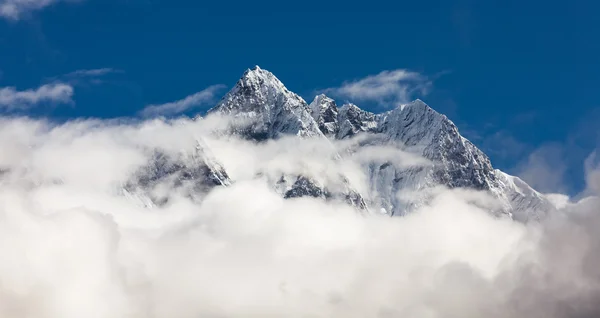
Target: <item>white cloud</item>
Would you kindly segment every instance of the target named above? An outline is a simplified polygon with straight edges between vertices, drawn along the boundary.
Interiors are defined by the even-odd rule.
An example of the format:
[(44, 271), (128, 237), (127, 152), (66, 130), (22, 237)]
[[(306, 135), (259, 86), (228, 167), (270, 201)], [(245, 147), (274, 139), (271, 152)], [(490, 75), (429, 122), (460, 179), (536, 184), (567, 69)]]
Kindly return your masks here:
[(565, 176), (568, 168), (565, 158), (565, 151), (564, 147), (557, 143), (548, 143), (533, 151), (526, 159), (521, 162), (515, 170), (517, 175), (535, 189), (545, 193), (559, 193), (566, 190)]
[(587, 188), (585, 192), (590, 193), (600, 193), (600, 158), (597, 151), (595, 151), (587, 157), (585, 161), (586, 183)]
[(0, 16), (10, 20), (19, 20), (22, 16), (34, 11), (37, 11), (60, 2), (76, 2), (80, 0), (0, 0)]
[[(28, 119), (1, 118), (0, 123), (0, 150), (0, 167), (8, 171), (0, 176), (0, 316), (17, 318), (138, 317), (421, 317), (490, 317), (499, 318), (544, 317), (553, 318), (596, 317), (600, 309), (597, 299), (600, 284), (599, 203), (593, 199), (565, 205), (578, 212), (577, 217), (552, 220), (547, 223), (525, 225), (491, 216), (477, 206), (488, 202), (489, 196), (464, 190), (437, 190), (431, 203), (406, 217), (360, 215), (346, 206), (309, 198), (285, 200), (254, 174), (304, 171), (318, 176), (331, 169), (357, 170), (361, 163), (379, 155), (358, 153), (358, 158), (346, 155), (341, 162), (332, 158), (335, 151), (314, 140), (290, 138), (259, 144), (210, 134), (218, 124), (218, 119), (163, 121), (158, 119), (134, 124), (80, 120), (59, 125)], [(233, 185), (211, 191), (200, 204), (181, 196), (165, 206), (147, 210), (117, 191), (125, 180), (148, 160), (148, 149), (160, 149), (170, 154), (194, 148), (197, 137), (205, 140), (216, 156), (237, 179)], [(403, 160), (397, 149), (373, 149), (385, 159)], [(166, 189), (177, 195), (177, 188)]]
[(426, 95), (431, 87), (431, 81), (425, 76), (418, 73), (402, 69), (384, 71), (375, 75), (371, 75), (361, 79), (345, 82), (339, 87), (325, 89), (323, 92), (336, 96), (348, 99), (349, 101), (358, 102), (363, 101), (374, 102), (385, 107), (396, 106), (410, 101), (417, 95)]
[(176, 101), (163, 104), (155, 104), (146, 106), (140, 113), (143, 116), (148, 117), (166, 115), (172, 115), (184, 112), (191, 109), (207, 105), (215, 101), (215, 94), (217, 93), (225, 87), (224, 85), (213, 85), (201, 91), (188, 96), (183, 99)]
[(59, 104), (62, 103), (71, 103), (74, 90), (72, 86), (64, 83), (54, 83), (40, 86), (36, 89), (31, 89), (20, 91), (13, 87), (8, 87), (0, 88), (0, 109), (9, 110), (21, 110), (28, 109), (38, 104), (43, 103)]

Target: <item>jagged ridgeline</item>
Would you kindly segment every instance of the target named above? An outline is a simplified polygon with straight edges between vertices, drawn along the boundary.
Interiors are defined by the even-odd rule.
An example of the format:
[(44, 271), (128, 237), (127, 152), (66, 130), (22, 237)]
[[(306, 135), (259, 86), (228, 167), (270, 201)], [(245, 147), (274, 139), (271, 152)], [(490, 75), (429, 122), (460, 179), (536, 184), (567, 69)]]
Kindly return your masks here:
[[(441, 185), (451, 188), (462, 188), (487, 191), (500, 200), (501, 208), (490, 212), (525, 222), (542, 218), (544, 213), (553, 209), (552, 204), (542, 195), (518, 178), (493, 168), (488, 157), (467, 139), (461, 136), (453, 122), (418, 99), (389, 111), (377, 114), (365, 111), (352, 103), (339, 107), (333, 99), (323, 95), (316, 96), (310, 104), (288, 89), (271, 73), (258, 67), (246, 71), (236, 84), (208, 114), (218, 113), (249, 123), (232, 129), (230, 133), (242, 138), (261, 142), (286, 136), (295, 136), (302, 139), (319, 138), (334, 140), (345, 140), (361, 134), (371, 134), (377, 138), (365, 138), (355, 147), (370, 147), (375, 146), (398, 147), (428, 159), (432, 164), (412, 167), (402, 166), (393, 161), (381, 163), (378, 159), (365, 163), (363, 169), (369, 181), (369, 190), (359, 193), (343, 174), (325, 186), (309, 176), (299, 175), (281, 175), (278, 179), (267, 181), (286, 199), (306, 196), (344, 202), (362, 211), (382, 213), (390, 215), (402, 215), (427, 202), (427, 196), (398, 196), (399, 192), (420, 192)], [(127, 188), (128, 193), (144, 193), (160, 181), (168, 179), (176, 186), (185, 186), (190, 197), (199, 197), (194, 193), (210, 191), (213, 187), (226, 186), (232, 183), (223, 167), (205, 146), (199, 145), (193, 160), (167, 157), (158, 155), (132, 179)], [(155, 205), (167, 202), (164, 198), (146, 196), (145, 200)]]

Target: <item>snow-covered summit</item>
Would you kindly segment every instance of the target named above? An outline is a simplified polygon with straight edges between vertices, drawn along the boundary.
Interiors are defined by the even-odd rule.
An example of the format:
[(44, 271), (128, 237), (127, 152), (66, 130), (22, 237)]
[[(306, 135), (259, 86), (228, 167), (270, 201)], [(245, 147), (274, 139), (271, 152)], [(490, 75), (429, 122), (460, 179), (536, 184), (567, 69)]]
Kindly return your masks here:
[(248, 129), (242, 132), (251, 138), (261, 140), (275, 138), (282, 134), (290, 134), (304, 137), (323, 136), (316, 122), (311, 115), (311, 111), (306, 102), (301, 97), (287, 89), (272, 73), (257, 66), (252, 69), (248, 69), (234, 86), (210, 112), (217, 112), (227, 115), (231, 115), (238, 119), (247, 121)]

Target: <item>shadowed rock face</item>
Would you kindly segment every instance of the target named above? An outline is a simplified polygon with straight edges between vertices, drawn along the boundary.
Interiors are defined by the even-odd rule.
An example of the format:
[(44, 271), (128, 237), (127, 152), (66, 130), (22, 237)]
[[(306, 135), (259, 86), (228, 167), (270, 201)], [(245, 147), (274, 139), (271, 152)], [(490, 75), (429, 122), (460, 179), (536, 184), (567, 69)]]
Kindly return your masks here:
[(177, 157), (172, 157), (162, 152), (154, 150), (147, 164), (139, 169), (124, 187), (125, 191), (143, 198), (145, 206), (160, 206), (168, 203), (172, 193), (165, 193), (160, 191), (161, 187), (178, 190), (183, 195), (198, 201), (214, 187), (231, 185), (231, 181), (223, 167), (214, 160), (206, 155), (206, 149), (198, 146), (191, 155), (182, 154)]
[(315, 182), (303, 176), (299, 176), (289, 190), (285, 192), (284, 197), (286, 199), (303, 197), (307, 196), (317, 198), (321, 198), (327, 200), (335, 200), (346, 203), (361, 210), (368, 210), (367, 204), (361, 195), (356, 191), (351, 188), (347, 180), (342, 180), (342, 183), (346, 186), (343, 192), (338, 192), (332, 191), (325, 187), (317, 185)]
[(300, 176), (293, 185), (291, 189), (285, 192), (284, 198), (295, 198), (307, 196), (326, 199), (330, 197), (330, 194), (325, 190), (317, 185), (309, 179), (302, 176)]

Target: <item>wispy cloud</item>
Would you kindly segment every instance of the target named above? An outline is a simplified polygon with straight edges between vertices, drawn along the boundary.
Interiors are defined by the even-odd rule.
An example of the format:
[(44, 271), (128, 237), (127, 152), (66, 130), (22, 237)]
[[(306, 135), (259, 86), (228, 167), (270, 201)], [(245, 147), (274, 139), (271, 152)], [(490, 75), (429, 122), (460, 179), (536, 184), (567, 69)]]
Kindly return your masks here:
[(154, 104), (146, 106), (139, 114), (145, 117), (149, 117), (165, 115), (172, 115), (184, 112), (188, 110), (206, 105), (214, 102), (216, 93), (224, 88), (224, 85), (218, 84), (220, 85), (213, 85), (203, 90), (177, 101), (161, 104)]
[(345, 82), (339, 87), (327, 88), (322, 92), (350, 100), (359, 102), (361, 101), (374, 102), (385, 107), (394, 106), (408, 102), (417, 95), (426, 95), (429, 91), (432, 84), (429, 78), (421, 74), (403, 69), (387, 70), (375, 75), (370, 75), (364, 78), (352, 81)]
[(482, 148), (487, 154), (503, 160), (515, 160), (522, 157), (527, 151), (531, 150), (529, 145), (517, 139), (508, 130), (500, 130), (485, 137), (480, 139), (480, 143), (483, 148)]
[(564, 192), (568, 189), (567, 185), (566, 174), (569, 168), (567, 161), (566, 148), (562, 144), (556, 143), (548, 143), (534, 150), (524, 161), (520, 163), (515, 172), (522, 179), (537, 190), (546, 193), (555, 193)]
[(48, 82), (62, 82), (67, 83), (73, 86), (83, 86), (91, 84), (102, 84), (106, 82), (105, 78), (108, 76), (113, 74), (124, 73), (122, 70), (111, 68), (99, 68), (97, 69), (84, 69), (78, 70), (62, 75), (48, 79)]
[(19, 91), (14, 87), (8, 87), (0, 88), (0, 110), (21, 110), (28, 109), (40, 103), (51, 103), (53, 104), (68, 103), (72, 102), (72, 97), (74, 93), (74, 88), (70, 85), (62, 83), (54, 83), (43, 85), (35, 89), (31, 89)]
[(102, 76), (115, 73), (120, 73), (123, 71), (111, 68), (99, 68), (97, 69), (85, 69), (77, 70), (67, 74), (63, 76), (68, 77), (93, 77)]
[(20, 19), (25, 15), (31, 12), (41, 10), (47, 7), (60, 2), (77, 2), (80, 0), (0, 0), (0, 17), (11, 20), (16, 21)]

